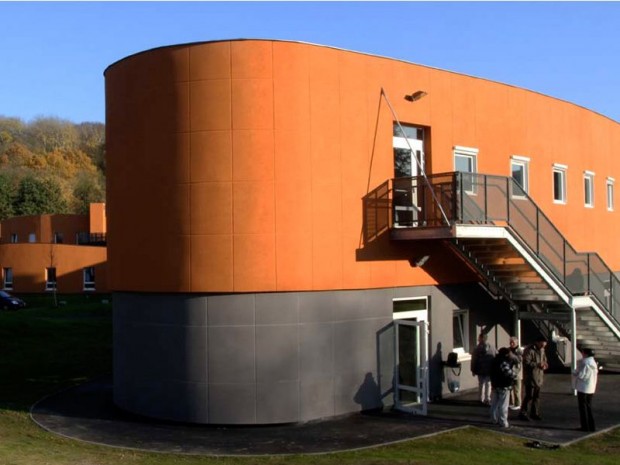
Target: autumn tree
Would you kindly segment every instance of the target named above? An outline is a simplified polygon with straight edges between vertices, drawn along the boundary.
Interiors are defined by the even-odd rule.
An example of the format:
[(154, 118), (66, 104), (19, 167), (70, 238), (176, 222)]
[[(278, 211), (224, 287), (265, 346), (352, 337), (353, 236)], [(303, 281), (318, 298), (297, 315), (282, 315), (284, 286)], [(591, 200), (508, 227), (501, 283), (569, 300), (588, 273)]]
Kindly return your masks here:
[(52, 179), (38, 179), (28, 175), (21, 180), (17, 189), (14, 205), (16, 215), (36, 215), (67, 212), (67, 205), (65, 199), (63, 198), (61, 189), (57, 182)]
[[(0, 181), (0, 218), (3, 219), (13, 215), (47, 213), (87, 213), (89, 202), (98, 202), (105, 201), (105, 127), (102, 123), (88, 122), (76, 124), (69, 121), (51, 117), (42, 117), (25, 124), (21, 119), (0, 116), (0, 173), (5, 176)], [(46, 201), (43, 194), (52, 196)]]

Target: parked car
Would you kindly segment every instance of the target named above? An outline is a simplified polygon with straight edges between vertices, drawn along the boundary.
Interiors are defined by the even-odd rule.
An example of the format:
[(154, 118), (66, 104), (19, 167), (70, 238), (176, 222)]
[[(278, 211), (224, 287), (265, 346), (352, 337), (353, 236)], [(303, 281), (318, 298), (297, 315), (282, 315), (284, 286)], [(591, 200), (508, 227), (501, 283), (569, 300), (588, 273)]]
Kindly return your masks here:
[(5, 310), (17, 310), (26, 307), (26, 303), (21, 299), (14, 296), (5, 291), (0, 291), (0, 309)]

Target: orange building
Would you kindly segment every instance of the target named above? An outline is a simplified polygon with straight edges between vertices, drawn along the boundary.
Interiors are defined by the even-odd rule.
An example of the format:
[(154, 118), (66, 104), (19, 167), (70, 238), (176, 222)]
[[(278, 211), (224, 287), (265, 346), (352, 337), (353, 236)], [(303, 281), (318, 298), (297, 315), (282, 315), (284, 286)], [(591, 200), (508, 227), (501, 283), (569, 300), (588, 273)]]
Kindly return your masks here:
[(98, 292), (107, 292), (106, 233), (105, 204), (90, 204), (90, 215), (46, 215), (14, 217), (1, 222), (0, 255), (0, 265), (2, 269), (3, 289), (19, 293), (37, 293), (56, 290), (61, 293)]
[(121, 407), (145, 415), (198, 423), (260, 424), (304, 421), (392, 404), (405, 411), (424, 412), (427, 400), (449, 394), (444, 361), (454, 351), (463, 369), (459, 382), (462, 390), (478, 383), (468, 372), (478, 333), (486, 333), (495, 347), (508, 346), (508, 336), (515, 333), (528, 343), (539, 331), (548, 336), (560, 362), (570, 363), (577, 339), (594, 346), (600, 336), (581, 329), (579, 316), (593, 315), (605, 324), (605, 337), (620, 338), (618, 319), (620, 252), (614, 243), (620, 220), (615, 203), (615, 180), (620, 178), (620, 124), (587, 109), (525, 89), (393, 59), (303, 43), (262, 40), (234, 40), (163, 47), (127, 57), (106, 69), (106, 120), (110, 287), (114, 294), (115, 360), (115, 401)]

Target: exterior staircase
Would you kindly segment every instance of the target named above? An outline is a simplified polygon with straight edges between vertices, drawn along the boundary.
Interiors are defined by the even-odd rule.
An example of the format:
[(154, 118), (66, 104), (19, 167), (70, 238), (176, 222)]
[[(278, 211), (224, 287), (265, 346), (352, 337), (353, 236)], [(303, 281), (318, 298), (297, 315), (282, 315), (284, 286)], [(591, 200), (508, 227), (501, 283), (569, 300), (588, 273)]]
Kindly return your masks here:
[[(398, 197), (406, 200), (413, 205), (395, 205), (389, 180), (364, 197), (364, 242), (369, 243), (388, 230), (392, 241), (433, 240), (447, 241), (467, 265), (474, 270), (490, 292), (507, 300), (520, 318), (544, 321), (547, 329), (568, 338), (579, 346), (593, 348), (601, 365), (611, 370), (620, 370), (620, 281), (597, 254), (577, 252), (531, 199), (512, 178), (456, 172), (397, 181), (401, 192), (403, 185), (411, 185), (411, 195)], [(415, 222), (406, 224), (397, 224), (396, 208), (411, 208), (417, 212)]]

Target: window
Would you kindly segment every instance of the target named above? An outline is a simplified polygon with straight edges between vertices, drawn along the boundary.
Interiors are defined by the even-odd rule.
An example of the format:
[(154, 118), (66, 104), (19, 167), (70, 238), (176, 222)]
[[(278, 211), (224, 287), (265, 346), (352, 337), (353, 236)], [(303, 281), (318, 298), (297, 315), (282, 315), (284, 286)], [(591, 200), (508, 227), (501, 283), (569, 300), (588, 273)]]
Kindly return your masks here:
[(593, 208), (594, 206), (594, 173), (590, 171), (584, 171), (584, 204), (586, 207)]
[(62, 244), (63, 242), (63, 233), (55, 232), (54, 235), (54, 243), (58, 244)]
[[(469, 353), (469, 331), (468, 327), (469, 323), (469, 310), (463, 309), (458, 309), (453, 311), (453, 351), (461, 354), (465, 354)], [(459, 354), (459, 359), (463, 359), (462, 358)]]
[(566, 175), (567, 167), (564, 165), (555, 164), (553, 167), (553, 197), (554, 203), (559, 203), (564, 204), (567, 202), (566, 181)]
[(12, 290), (13, 288), (13, 275), (12, 268), (4, 268), (3, 271), (3, 288), (7, 290)]
[(615, 180), (612, 178), (607, 178), (606, 186), (607, 208), (608, 211), (613, 211), (614, 209), (614, 186)]
[(513, 181), (512, 193), (513, 197), (524, 197), (529, 191), (529, 171), (528, 167), (529, 163), (529, 157), (513, 156), (511, 159), (511, 174)]
[(18, 243), (18, 234), (16, 233), (12, 233), (11, 236), (11, 243)]
[(36, 241), (36, 234), (34, 233), (30, 233), (28, 237), (28, 242), (31, 243), (35, 243)]
[(83, 289), (86, 291), (94, 291), (95, 289), (95, 268), (93, 267), (87, 267), (83, 269), (83, 276), (84, 284)]
[(454, 146), (454, 168), (456, 172), (470, 173), (470, 175), (463, 175), (462, 177), (464, 190), (468, 193), (475, 194), (475, 174), (477, 171), (477, 159), (478, 149), (474, 148), (459, 146)]
[(56, 268), (52, 267), (48, 268), (46, 268), (46, 290), (56, 290), (57, 281), (56, 278)]
[(393, 300), (393, 319), (405, 319), (426, 320), (426, 315), (429, 308), (429, 296), (424, 297), (404, 298), (398, 298)]

